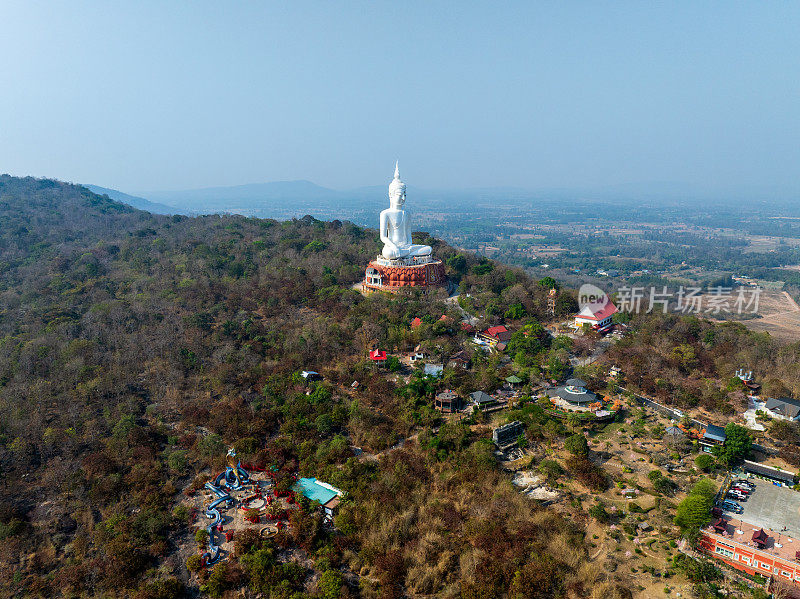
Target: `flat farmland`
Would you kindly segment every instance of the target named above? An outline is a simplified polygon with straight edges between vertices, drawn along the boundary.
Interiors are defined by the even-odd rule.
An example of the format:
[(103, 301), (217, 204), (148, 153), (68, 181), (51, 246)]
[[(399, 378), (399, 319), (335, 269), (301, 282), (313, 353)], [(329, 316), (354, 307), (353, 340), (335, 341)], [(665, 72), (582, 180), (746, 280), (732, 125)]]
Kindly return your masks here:
[(774, 338), (790, 341), (800, 340), (800, 307), (787, 292), (763, 291), (759, 300), (759, 314), (763, 317), (742, 322), (749, 328), (756, 331), (769, 332)]
[(744, 251), (750, 253), (762, 253), (776, 250), (782, 244), (791, 247), (796, 247), (800, 244), (800, 240), (794, 238), (790, 238), (767, 236), (745, 236), (749, 244)]

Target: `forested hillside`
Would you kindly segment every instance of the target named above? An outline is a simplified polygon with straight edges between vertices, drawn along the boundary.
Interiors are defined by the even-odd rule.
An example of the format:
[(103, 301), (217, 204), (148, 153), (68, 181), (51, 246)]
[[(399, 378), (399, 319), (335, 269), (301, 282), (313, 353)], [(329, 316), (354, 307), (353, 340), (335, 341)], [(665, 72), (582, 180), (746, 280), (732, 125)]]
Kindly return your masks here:
[[(270, 597), (337, 596), (387, 597), (420, 594), (472, 597), (626, 596), (626, 591), (589, 563), (581, 526), (540, 508), (514, 490), (496, 466), (488, 436), (462, 424), (436, 425), (429, 388), (423, 380), (404, 385), (376, 372), (365, 359), (367, 350), (378, 345), (401, 352), (436, 339), (436, 352), (454, 351), (466, 335), (458, 326), (459, 314), (439, 296), (365, 297), (351, 289), (378, 248), (377, 234), (345, 222), (319, 222), (309, 217), (286, 222), (219, 216), (196, 218), (159, 216), (137, 211), (80, 187), (53, 181), (0, 177), (0, 592), (5, 596), (129, 596), (151, 599), (203, 592), (216, 597), (242, 586)], [(175, 509), (184, 490), (200, 487), (224, 462), (225, 449), (233, 444), (243, 458), (284, 472), (323, 477), (348, 492), (334, 530), (322, 527), (315, 511), (299, 509), (289, 530), (272, 541), (237, 540), (236, 557), (190, 578), (181, 549), (194, 531), (185, 510)], [(448, 274), (486, 315), (500, 315), (511, 306), (516, 316), (542, 314), (546, 290), (518, 271), (475, 260), (420, 234), (448, 264)], [(496, 358), (476, 358), (470, 373), (446, 372), (446, 384), (459, 389), (491, 388), (505, 372)], [(375, 461), (356, 460), (351, 445), (376, 454), (421, 430), (419, 438)], [(326, 382), (308, 388), (297, 373), (309, 367), (324, 374)], [(408, 326), (414, 316), (424, 321), (416, 331)]]

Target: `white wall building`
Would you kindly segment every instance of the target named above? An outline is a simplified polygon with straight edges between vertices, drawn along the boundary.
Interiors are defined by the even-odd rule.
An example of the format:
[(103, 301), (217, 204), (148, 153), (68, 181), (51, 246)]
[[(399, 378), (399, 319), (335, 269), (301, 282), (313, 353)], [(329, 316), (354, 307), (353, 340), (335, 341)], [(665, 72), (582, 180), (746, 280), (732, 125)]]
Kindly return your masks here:
[(613, 315), (618, 311), (615, 305), (609, 300), (602, 308), (589, 305), (584, 306), (579, 313), (574, 316), (575, 327), (581, 327), (585, 324), (587, 324), (596, 330), (603, 330), (611, 325)]
[(783, 398), (779, 399), (773, 398), (768, 398), (764, 405), (763, 411), (771, 417), (777, 419), (798, 421), (800, 418), (800, 400), (789, 398)]

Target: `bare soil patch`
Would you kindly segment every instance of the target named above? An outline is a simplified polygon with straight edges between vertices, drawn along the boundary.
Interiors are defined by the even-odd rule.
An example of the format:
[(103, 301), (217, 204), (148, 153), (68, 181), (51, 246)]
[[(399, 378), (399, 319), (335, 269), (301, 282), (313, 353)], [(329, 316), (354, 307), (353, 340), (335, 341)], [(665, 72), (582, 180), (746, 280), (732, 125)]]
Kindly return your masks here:
[(800, 340), (800, 307), (787, 292), (762, 292), (759, 304), (759, 312), (763, 318), (746, 321), (743, 323), (752, 330), (768, 332), (775, 338), (791, 341)]

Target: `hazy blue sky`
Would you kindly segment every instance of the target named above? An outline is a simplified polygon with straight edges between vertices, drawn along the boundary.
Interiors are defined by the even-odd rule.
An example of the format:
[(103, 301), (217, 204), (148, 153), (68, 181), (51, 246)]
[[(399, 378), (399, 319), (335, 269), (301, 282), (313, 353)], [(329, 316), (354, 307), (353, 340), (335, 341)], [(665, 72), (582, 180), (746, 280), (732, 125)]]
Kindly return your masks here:
[(4, 0), (0, 5), (0, 172), (48, 176), (135, 191), (302, 179), (337, 188), (387, 183), (397, 157), (406, 182), (425, 187), (519, 186), (528, 188), (599, 187), (646, 181), (679, 181), (701, 188), (800, 191), (800, 2), (543, 2), (319, 2), (147, 1), (47, 2)]

